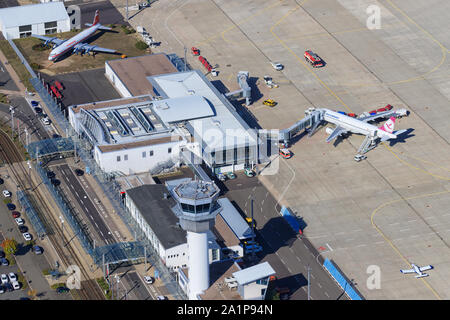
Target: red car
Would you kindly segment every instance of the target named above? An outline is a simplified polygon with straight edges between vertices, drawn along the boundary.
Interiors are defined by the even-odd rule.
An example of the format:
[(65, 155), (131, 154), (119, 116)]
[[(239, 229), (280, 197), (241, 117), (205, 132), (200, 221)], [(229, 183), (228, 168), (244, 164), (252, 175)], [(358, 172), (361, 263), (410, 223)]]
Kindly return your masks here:
[(20, 213), (17, 211), (13, 211), (12, 214), (13, 218), (16, 219), (14, 218), (19, 218), (20, 217)]
[(62, 96), (58, 90), (52, 85), (50, 85), (50, 88), (54, 95), (59, 99), (63, 98), (62, 97)]
[(313, 67), (320, 67), (324, 66), (324, 64), (321, 58), (316, 54), (310, 50), (306, 50), (304, 54), (305, 60), (310, 63)]
[(64, 88), (62, 84), (63, 83), (59, 83), (61, 82), (55, 80), (54, 82), (54, 86), (59, 90), (61, 91), (65, 89)]
[(191, 51), (194, 56), (199, 56), (200, 54), (200, 50), (198, 48), (194, 47), (193, 48), (192, 46)]

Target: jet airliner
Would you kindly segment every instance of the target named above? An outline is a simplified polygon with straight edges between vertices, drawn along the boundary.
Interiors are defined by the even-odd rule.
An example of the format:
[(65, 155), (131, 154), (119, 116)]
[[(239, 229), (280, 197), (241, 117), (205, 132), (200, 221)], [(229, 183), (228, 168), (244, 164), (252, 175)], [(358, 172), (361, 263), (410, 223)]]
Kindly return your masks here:
[(99, 21), (99, 12), (100, 11), (96, 10), (93, 22), (92, 24), (85, 24), (90, 27), (71, 38), (67, 40), (59, 39), (55, 37), (52, 38), (40, 35), (32, 34), (33, 37), (38, 38), (45, 41), (44, 44), (46, 45), (50, 43), (54, 43), (53, 49), (50, 53), (48, 60), (55, 62), (64, 54), (72, 49), (72, 53), (78, 54), (79, 53), (83, 54), (85, 53), (89, 55), (90, 52), (96, 53), (94, 52), (116, 53), (117, 51), (112, 49), (104, 48), (100, 47), (96, 45), (91, 45), (82, 42), (89, 38), (98, 30), (110, 30), (112, 29), (101, 25)]

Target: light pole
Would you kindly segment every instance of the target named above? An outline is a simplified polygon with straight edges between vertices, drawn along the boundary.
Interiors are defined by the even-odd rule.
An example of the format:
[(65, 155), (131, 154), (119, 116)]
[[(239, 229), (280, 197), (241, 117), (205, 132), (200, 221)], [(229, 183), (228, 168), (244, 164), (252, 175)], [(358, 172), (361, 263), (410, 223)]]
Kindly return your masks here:
[(10, 104), (10, 108), (9, 108), (11, 115), (11, 123), (12, 133), (12, 137), (13, 139), (14, 127), (14, 109)]
[(116, 284), (116, 288), (117, 288), (116, 292), (116, 296), (117, 300), (120, 300), (119, 291), (120, 276), (116, 275), (115, 274)]

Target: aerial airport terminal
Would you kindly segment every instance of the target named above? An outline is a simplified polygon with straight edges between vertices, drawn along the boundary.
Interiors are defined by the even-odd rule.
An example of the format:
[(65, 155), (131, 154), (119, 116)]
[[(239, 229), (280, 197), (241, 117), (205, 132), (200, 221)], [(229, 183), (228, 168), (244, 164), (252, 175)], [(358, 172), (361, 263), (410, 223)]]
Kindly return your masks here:
[[(449, 55), (450, 5), (447, 1), (404, 0), (242, 1), (170, 1), (96, 0), (87, 2), (18, 0), (0, 4), (0, 67), (0, 85), (2, 122), (0, 179), (4, 201), (0, 222), (2, 237), (0, 300), (210, 300), (235, 301), (262, 300), (269, 306), (273, 300), (443, 300), (450, 299), (450, 195), (449, 104), (450, 100)], [(15, 254), (16, 243), (31, 249), (23, 254)]]

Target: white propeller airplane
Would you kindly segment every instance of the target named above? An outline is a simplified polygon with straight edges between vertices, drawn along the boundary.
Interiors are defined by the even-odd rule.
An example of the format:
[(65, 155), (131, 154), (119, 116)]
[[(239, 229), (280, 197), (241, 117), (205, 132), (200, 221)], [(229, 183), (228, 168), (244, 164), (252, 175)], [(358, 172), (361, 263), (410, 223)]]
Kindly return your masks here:
[(32, 34), (33, 37), (38, 38), (45, 41), (44, 44), (53, 43), (54, 44), (53, 49), (50, 53), (48, 60), (55, 61), (59, 58), (65, 53), (71, 50), (76, 54), (81, 53), (81, 55), (85, 53), (89, 55), (90, 52), (97, 52), (114, 53), (118, 51), (106, 48), (102, 48), (98, 46), (94, 45), (90, 45), (82, 42), (90, 37), (98, 30), (112, 30), (110, 28), (103, 26), (99, 23), (99, 12), (100, 11), (96, 10), (93, 22), (92, 24), (85, 24), (90, 27), (79, 33), (73, 37), (67, 40), (59, 39), (55, 37), (51, 38), (39, 35)]
[(430, 276), (426, 273), (423, 273), (423, 271), (429, 270), (433, 269), (433, 266), (429, 265), (421, 267), (419, 267), (416, 265), (412, 263), (412, 265), (411, 263), (412, 269), (410, 269), (400, 270), (400, 272), (404, 274), (412, 273), (416, 273), (418, 274), (414, 277), (417, 278), (425, 277)]

